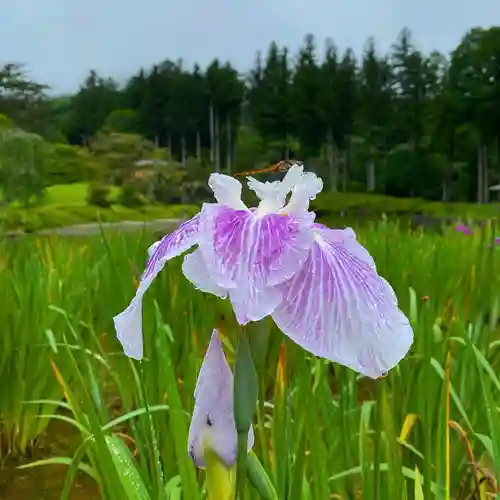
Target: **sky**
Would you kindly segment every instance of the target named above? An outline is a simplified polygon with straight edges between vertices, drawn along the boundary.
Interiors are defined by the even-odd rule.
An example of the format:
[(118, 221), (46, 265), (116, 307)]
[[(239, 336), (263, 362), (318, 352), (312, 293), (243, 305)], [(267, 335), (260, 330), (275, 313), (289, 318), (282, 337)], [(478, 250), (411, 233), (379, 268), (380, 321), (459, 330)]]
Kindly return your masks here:
[(395, 41), (404, 25), (411, 29), (417, 47), (425, 51), (439, 50), (447, 54), (457, 45), (465, 32), (475, 26), (488, 27), (493, 24), (500, 24), (500, 0), (199, 0), (0, 0), (0, 64), (11, 62), (25, 63), (28, 74), (35, 80), (50, 85), (56, 94), (76, 91), (90, 70), (94, 69), (102, 76), (111, 76), (121, 83), (142, 67), (147, 68), (166, 59), (183, 59), (188, 66), (198, 62), (204, 67), (215, 57), (229, 61), (241, 72), (248, 70), (254, 62), (257, 51), (265, 51), (272, 40), (296, 53), (306, 33), (313, 33), (321, 46), (327, 37), (331, 37), (341, 51), (350, 46), (359, 56), (368, 37), (373, 35), (380, 50), (385, 52)]

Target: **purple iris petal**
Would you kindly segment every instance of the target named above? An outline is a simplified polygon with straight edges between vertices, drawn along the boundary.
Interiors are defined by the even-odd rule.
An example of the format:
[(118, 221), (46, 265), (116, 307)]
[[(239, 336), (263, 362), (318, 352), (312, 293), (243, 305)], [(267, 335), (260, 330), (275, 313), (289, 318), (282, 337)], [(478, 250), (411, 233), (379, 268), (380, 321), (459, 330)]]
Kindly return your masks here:
[[(236, 462), (237, 452), (237, 434), (234, 416), (234, 394), (233, 375), (225, 358), (217, 330), (214, 331), (201, 368), (199, 373), (194, 395), (195, 405), (188, 436), (188, 451), (194, 462), (199, 467), (206, 467), (205, 454), (204, 450), (207, 445), (230, 467)], [(253, 429), (251, 426), (248, 437), (248, 452), (253, 447), (254, 439)]]
[[(259, 216), (249, 211), (237, 210), (214, 204), (205, 204), (200, 215), (200, 250), (208, 273), (216, 285), (228, 290), (231, 301), (240, 324), (258, 320), (270, 314), (281, 301), (281, 292), (273, 286), (281, 283), (291, 278), (305, 261), (313, 241), (312, 223), (314, 219), (314, 214), (306, 213), (298, 215), (280, 215), (272, 213)], [(195, 275), (187, 276), (197, 286), (202, 289)]]
[(118, 339), (122, 345), (126, 355), (136, 359), (142, 359), (143, 355), (142, 328), (142, 298), (154, 279), (163, 268), (167, 261), (183, 253), (198, 242), (199, 214), (182, 224), (174, 231), (165, 237), (158, 243), (154, 245), (135, 296), (128, 307), (121, 313), (113, 318)]
[(461, 232), (466, 235), (472, 235), (472, 229), (467, 226), (462, 224), (457, 224), (459, 225), (456, 225), (455, 229), (457, 232)]
[(354, 232), (349, 229), (343, 231), (318, 228), (314, 244), (306, 262), (290, 281), (279, 286), (285, 299), (272, 316), (278, 327), (295, 342), (312, 353), (347, 366), (369, 377), (376, 378), (393, 368), (407, 353), (413, 341), (413, 334), (407, 318), (398, 308), (396, 296), (388, 283), (377, 274), (374, 262), (366, 250), (356, 241)]

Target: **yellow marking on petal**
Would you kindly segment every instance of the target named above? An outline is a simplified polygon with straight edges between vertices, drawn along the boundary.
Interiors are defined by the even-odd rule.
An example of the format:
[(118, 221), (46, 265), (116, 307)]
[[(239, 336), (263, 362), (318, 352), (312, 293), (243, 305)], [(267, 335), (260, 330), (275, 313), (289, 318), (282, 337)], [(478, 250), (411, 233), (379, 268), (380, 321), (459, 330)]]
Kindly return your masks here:
[(213, 451), (209, 434), (205, 433), (203, 441), (204, 457), (207, 465), (206, 469), (208, 500), (234, 500), (235, 496), (235, 466), (228, 468), (221, 458)]

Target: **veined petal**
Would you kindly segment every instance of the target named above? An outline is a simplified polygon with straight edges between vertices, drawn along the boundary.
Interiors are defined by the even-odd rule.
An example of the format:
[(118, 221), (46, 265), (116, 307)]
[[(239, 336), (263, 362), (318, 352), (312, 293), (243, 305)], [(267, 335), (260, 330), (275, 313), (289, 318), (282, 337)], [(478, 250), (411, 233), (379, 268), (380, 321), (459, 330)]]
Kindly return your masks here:
[(227, 297), (227, 290), (216, 283), (211, 277), (208, 269), (203, 259), (202, 252), (198, 249), (192, 253), (185, 256), (183, 263), (182, 270), (186, 278), (198, 289), (204, 292), (213, 294), (223, 299)]
[(270, 315), (282, 301), (283, 295), (277, 286), (271, 286), (260, 289), (256, 289), (255, 287), (242, 285), (229, 291), (229, 295), (237, 321), (240, 325), (244, 325), (252, 321), (258, 321)]
[[(231, 299), (242, 304), (246, 302), (257, 304), (255, 310), (261, 310), (263, 295), (254, 295), (252, 301), (249, 293), (255, 294), (262, 291), (264, 287), (274, 286), (291, 278), (305, 261), (314, 238), (312, 227), (314, 214), (308, 213), (290, 216), (283, 216), (276, 214), (268, 214), (260, 217), (250, 212), (238, 211), (212, 204), (205, 204), (202, 209), (200, 220), (200, 247), (204, 260), (212, 278), (219, 286), (229, 290)], [(255, 311), (249, 313), (252, 318), (256, 316)]]
[(181, 254), (198, 242), (199, 219), (200, 215), (196, 216), (180, 225), (177, 229), (150, 247), (150, 256), (148, 260), (137, 291), (129, 306), (122, 312), (113, 318), (118, 339), (122, 345), (126, 355), (136, 359), (142, 359), (143, 355), (142, 328), (142, 298), (154, 279), (163, 268), (167, 261)]
[(307, 260), (298, 273), (288, 282), (280, 285), (285, 299), (272, 315), (277, 326), (294, 341), (313, 354), (342, 364), (372, 378), (377, 378), (391, 369), (406, 355), (413, 341), (413, 332), (408, 320), (398, 307), (396, 297), (388, 282), (377, 274), (373, 260), (365, 249), (356, 241), (353, 230), (337, 231), (326, 229), (316, 229), (316, 239)]
[[(225, 463), (229, 467), (236, 462), (237, 452), (237, 434), (234, 416), (234, 388), (233, 375), (225, 358), (217, 331), (214, 329), (209, 346), (199, 373), (194, 395), (195, 405), (188, 436), (188, 451), (197, 467), (206, 467), (205, 450), (207, 446), (217, 454)], [(248, 452), (253, 447), (254, 439), (253, 429), (251, 427), (248, 438)]]
[(242, 191), (242, 184), (235, 178), (222, 174), (215, 173), (210, 175), (208, 182), (209, 187), (211, 188), (218, 203), (225, 205), (235, 210), (248, 210), (248, 209), (241, 199)]

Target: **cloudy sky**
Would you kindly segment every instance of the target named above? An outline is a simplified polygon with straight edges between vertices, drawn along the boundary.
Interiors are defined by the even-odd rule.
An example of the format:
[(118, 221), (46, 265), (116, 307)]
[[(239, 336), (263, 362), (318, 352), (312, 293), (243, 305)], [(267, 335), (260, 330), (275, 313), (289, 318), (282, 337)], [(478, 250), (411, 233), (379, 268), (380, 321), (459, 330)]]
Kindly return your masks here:
[(311, 32), (321, 41), (330, 36), (341, 49), (350, 46), (359, 54), (368, 36), (373, 35), (381, 50), (385, 50), (394, 42), (403, 25), (410, 28), (419, 47), (425, 50), (438, 49), (447, 53), (457, 44), (466, 30), (475, 26), (487, 26), (500, 23), (500, 0), (14, 0), (0, 0), (0, 64), (7, 62), (25, 62), (32, 77), (51, 86), (56, 93), (76, 90), (90, 69), (96, 69), (100, 74), (115, 77), (121, 82), (142, 66), (147, 67), (166, 58), (176, 59), (180, 57), (190, 64), (196, 61), (204, 65), (216, 56), (229, 60), (241, 71), (248, 69), (253, 61), (257, 50), (265, 50), (272, 39), (296, 51), (306, 33)]

